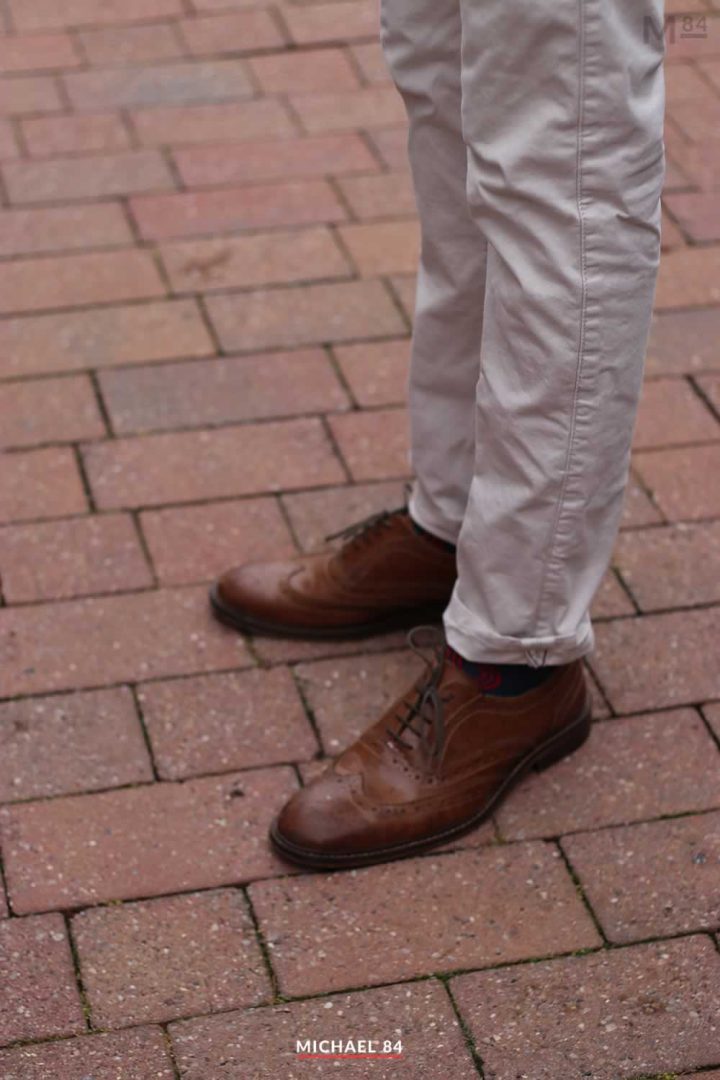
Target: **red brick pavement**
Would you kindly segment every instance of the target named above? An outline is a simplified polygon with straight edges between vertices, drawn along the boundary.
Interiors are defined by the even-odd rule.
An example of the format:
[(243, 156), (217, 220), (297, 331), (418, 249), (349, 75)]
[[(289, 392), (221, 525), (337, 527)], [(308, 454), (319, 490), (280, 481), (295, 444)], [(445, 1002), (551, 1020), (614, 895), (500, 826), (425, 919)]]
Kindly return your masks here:
[(720, 0), (670, 1), (665, 249), (625, 516), (612, 568), (596, 600), (597, 650), (591, 660), (597, 724), (585, 748), (514, 793), (490, 824), (437, 854), (339, 876), (292, 874), (266, 849), (267, 822), (284, 799), (374, 715), (414, 670), (400, 636), (352, 647), (242, 640), (209, 620), (203, 587), (229, 561), (314, 547), (333, 528), (399, 500), (407, 471), (404, 399), (417, 241), (402, 108), (379, 55), (376, 0), (0, 0), (0, 674), (0, 1077), (4, 1080), (254, 1080), (329, 1075), (330, 1065), (294, 1059), (296, 1037), (404, 1039), (404, 1061), (343, 1061), (332, 1075), (557, 1080), (719, 1075), (720, 710)]

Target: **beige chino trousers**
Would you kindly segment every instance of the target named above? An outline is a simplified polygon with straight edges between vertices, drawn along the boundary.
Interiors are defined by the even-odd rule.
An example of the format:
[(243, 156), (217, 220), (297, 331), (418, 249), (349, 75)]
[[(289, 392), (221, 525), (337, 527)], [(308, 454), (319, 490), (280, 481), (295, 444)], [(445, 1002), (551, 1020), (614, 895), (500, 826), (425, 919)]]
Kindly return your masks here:
[(382, 0), (382, 43), (391, 72), (406, 105), (410, 122), (409, 149), (422, 233), (410, 381), (412, 463), (416, 478), (409, 509), (421, 526), (458, 545), (458, 582), (444, 618), (448, 642), (468, 659), (511, 663), (562, 664), (589, 652), (594, 641), (588, 609), (611, 556), (621, 512), (659, 258), (659, 205), (663, 167), (662, 0)]

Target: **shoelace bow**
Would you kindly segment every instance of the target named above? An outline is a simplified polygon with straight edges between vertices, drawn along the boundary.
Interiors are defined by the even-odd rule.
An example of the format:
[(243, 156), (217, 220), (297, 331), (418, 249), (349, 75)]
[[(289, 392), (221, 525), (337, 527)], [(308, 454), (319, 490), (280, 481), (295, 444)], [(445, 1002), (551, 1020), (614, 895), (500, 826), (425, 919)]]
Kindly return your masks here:
[[(410, 744), (402, 738), (405, 731), (412, 731), (417, 738), (422, 739), (427, 734), (429, 724), (433, 734), (433, 757), (438, 758), (443, 749), (445, 737), (444, 708), (445, 700), (439, 693), (439, 684), (443, 673), (444, 637), (441, 631), (431, 626), (419, 626), (410, 631), (407, 636), (408, 643), (413, 652), (422, 659), (428, 670), (427, 678), (417, 689), (412, 700), (403, 702), (407, 710), (404, 715), (398, 711), (393, 718), (398, 722), (398, 729), (387, 727), (387, 733), (396, 744), (405, 749), (411, 749)], [(420, 732), (413, 724), (417, 717), (424, 725)], [(427, 648), (432, 649), (433, 659), (429, 660), (423, 650)], [(420, 639), (421, 635), (427, 635), (428, 643), (424, 644)]]

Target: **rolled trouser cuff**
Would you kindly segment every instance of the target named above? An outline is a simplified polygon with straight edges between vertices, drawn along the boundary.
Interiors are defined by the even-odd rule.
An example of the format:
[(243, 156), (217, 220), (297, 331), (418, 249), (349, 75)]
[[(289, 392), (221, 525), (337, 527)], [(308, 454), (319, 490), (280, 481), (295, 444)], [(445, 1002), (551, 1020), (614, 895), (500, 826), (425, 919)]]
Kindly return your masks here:
[(471, 612), (454, 595), (443, 618), (447, 643), (464, 658), (474, 662), (524, 664), (535, 666), (566, 664), (581, 658), (591, 652), (594, 645), (594, 634), (589, 617), (581, 623), (574, 634), (568, 635), (515, 637), (499, 634)]

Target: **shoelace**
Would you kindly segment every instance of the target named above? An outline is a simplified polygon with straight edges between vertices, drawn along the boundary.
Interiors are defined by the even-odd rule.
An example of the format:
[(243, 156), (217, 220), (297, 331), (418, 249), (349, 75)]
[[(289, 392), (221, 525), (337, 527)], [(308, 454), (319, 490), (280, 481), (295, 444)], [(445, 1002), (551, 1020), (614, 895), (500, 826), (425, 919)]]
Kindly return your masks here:
[[(386, 729), (388, 734), (395, 744), (405, 749), (411, 749), (410, 744), (402, 738), (405, 731), (412, 731), (415, 736), (420, 739), (424, 738), (430, 725), (433, 736), (433, 758), (439, 757), (443, 749), (445, 737), (444, 708), (445, 700), (439, 693), (439, 685), (444, 665), (444, 634), (434, 626), (420, 626), (412, 629), (407, 636), (407, 641), (412, 651), (422, 659), (428, 670), (427, 678), (417, 689), (414, 699), (403, 703), (407, 710), (404, 715), (398, 711), (393, 718), (399, 723), (396, 730), (390, 727)], [(425, 725), (420, 731), (412, 724), (417, 718)], [(428, 659), (424, 650), (428, 648), (432, 650), (433, 659)], [(420, 639), (422, 635), (426, 635), (428, 640), (426, 645)]]
[(351, 541), (366, 537), (379, 526), (384, 526), (397, 515), (406, 511), (406, 506), (390, 510), (384, 510), (367, 517), (325, 537), (326, 543), (335, 540)]

